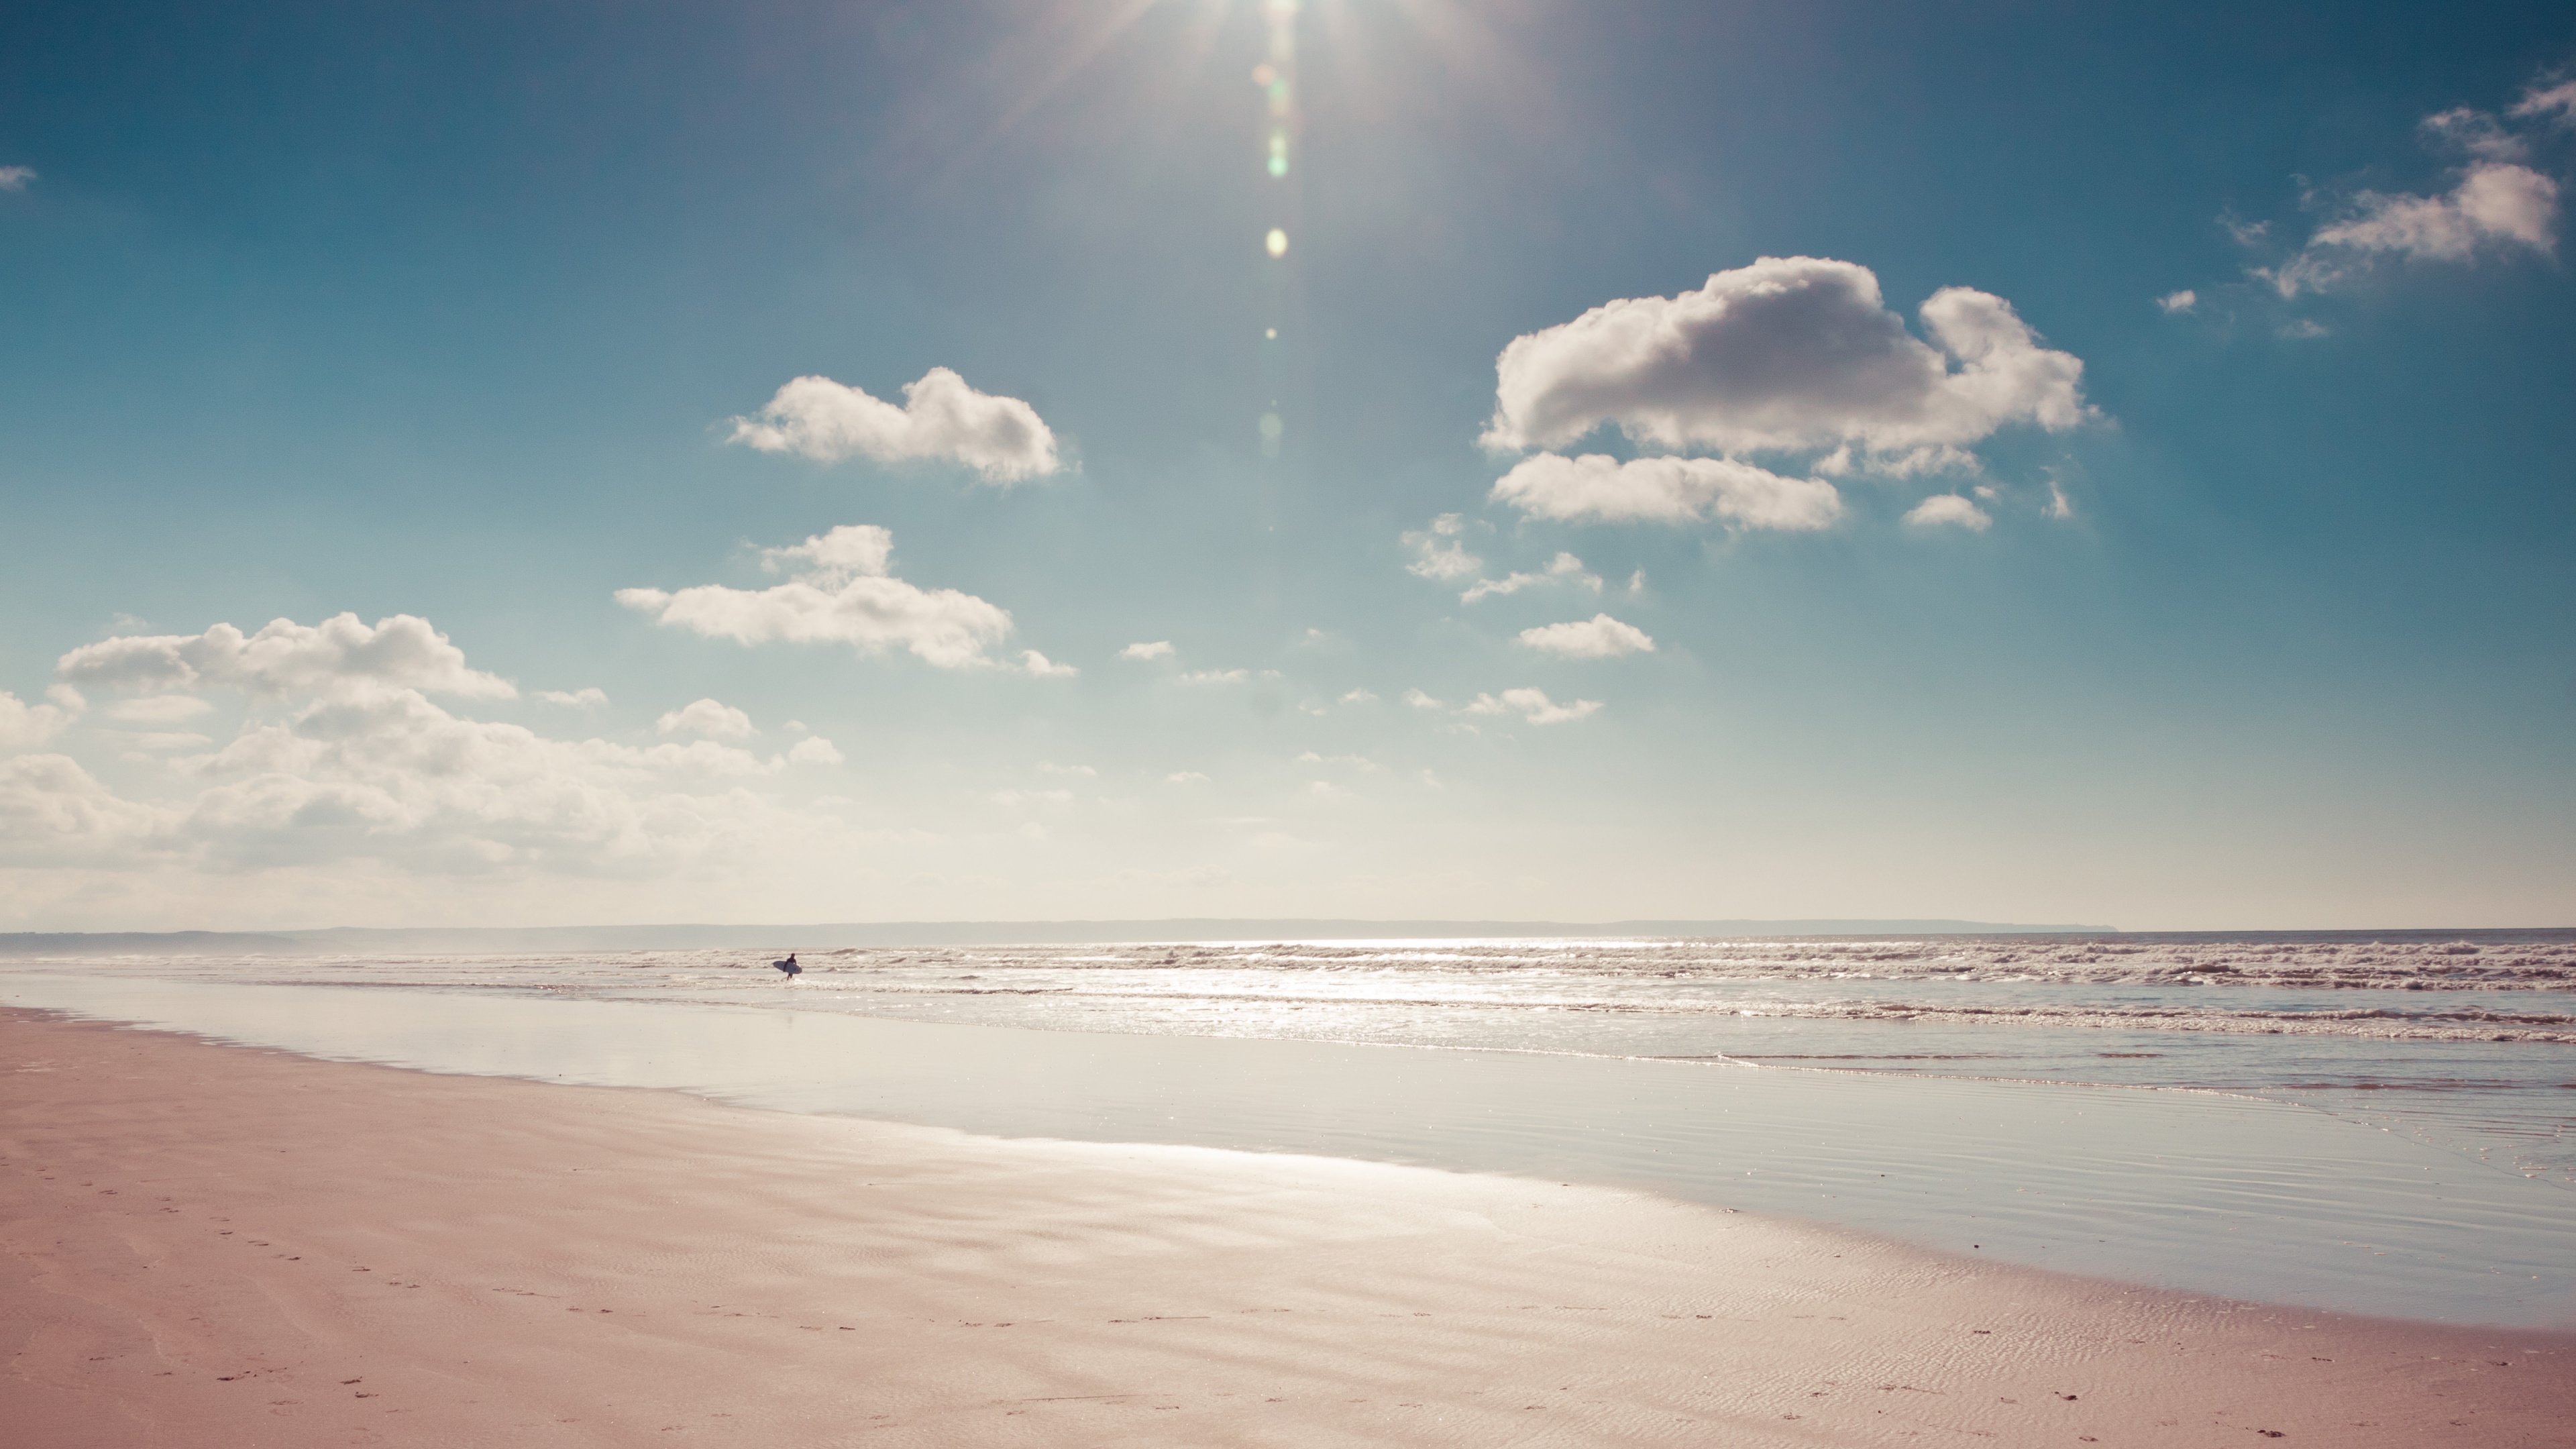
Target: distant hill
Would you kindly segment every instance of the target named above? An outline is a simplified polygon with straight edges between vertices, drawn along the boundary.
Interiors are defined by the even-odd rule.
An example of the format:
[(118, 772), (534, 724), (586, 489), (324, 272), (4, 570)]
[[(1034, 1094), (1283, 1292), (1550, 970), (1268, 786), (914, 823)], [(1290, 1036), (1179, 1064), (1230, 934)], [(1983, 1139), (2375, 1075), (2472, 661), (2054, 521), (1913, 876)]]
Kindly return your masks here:
[(200, 954), (204, 955), (485, 954), (676, 949), (830, 949), (839, 947), (1201, 941), (1414, 939), (1478, 937), (1733, 937), (1977, 935), (2116, 935), (2118, 928), (2096, 925), (2042, 925), (1946, 920), (1636, 920), (1604, 922), (1167, 919), (1159, 920), (869, 923), (716, 925), (686, 924), (512, 928), (340, 928), (250, 933), (192, 931), (161, 933), (0, 933), (0, 955)]

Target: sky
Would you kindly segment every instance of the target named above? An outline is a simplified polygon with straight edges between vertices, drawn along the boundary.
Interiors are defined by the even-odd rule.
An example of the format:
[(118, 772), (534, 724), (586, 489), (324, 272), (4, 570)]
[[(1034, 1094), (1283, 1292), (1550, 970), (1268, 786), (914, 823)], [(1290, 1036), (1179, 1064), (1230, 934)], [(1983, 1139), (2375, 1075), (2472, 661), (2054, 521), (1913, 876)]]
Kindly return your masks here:
[(33, 4), (14, 9), (0, 74), (0, 930), (1214, 917), (1555, 920), (1935, 917), (2192, 929), (2532, 926), (2576, 923), (2576, 300), (2566, 236), (2576, 169), (2576, 17), (2561, 6), (1540, 3), (1536, 0), (1125, 0), (519, 5)]

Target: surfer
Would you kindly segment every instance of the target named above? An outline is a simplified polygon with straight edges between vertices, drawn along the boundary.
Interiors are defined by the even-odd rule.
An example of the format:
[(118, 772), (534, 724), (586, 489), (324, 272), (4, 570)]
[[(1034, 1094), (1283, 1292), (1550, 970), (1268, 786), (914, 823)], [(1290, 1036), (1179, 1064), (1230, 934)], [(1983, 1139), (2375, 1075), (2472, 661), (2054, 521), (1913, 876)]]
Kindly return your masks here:
[(772, 962), (773, 967), (781, 971), (791, 982), (800, 974), (801, 968), (797, 961), (795, 953), (791, 952), (786, 958)]

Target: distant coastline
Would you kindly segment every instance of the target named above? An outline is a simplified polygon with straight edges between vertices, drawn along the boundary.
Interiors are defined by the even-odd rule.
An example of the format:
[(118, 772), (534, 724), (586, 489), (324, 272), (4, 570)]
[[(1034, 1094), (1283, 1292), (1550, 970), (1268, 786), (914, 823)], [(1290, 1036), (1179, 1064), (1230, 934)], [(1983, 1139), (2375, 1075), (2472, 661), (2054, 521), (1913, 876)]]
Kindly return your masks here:
[(806, 951), (877, 947), (1187, 941), (1428, 939), (1488, 937), (1737, 937), (1976, 935), (2120, 935), (2116, 926), (1909, 919), (1777, 920), (1632, 920), (1604, 922), (1173, 918), (1169, 919), (970, 922), (874, 922), (806, 924), (684, 924), (529, 927), (336, 928), (261, 932), (216, 931), (0, 933), (0, 956), (140, 954), (237, 955), (316, 955), (400, 951), (442, 954), (713, 949), (789, 946)]

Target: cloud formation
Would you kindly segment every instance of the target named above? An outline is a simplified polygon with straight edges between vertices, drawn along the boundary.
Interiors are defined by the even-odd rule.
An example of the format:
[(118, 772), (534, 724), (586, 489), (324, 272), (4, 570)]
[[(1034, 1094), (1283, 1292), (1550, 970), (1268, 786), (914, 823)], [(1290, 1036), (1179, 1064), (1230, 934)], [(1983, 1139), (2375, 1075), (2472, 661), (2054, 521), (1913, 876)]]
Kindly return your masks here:
[(950, 368), (936, 367), (903, 388), (905, 403), (900, 407), (823, 376), (802, 376), (784, 384), (755, 417), (735, 417), (729, 440), (763, 451), (794, 454), (828, 464), (861, 455), (881, 462), (944, 461), (974, 469), (988, 484), (1008, 485), (1058, 472), (1061, 466), (1055, 436), (1028, 402), (978, 392)]
[(1972, 444), (2013, 423), (2064, 431), (2087, 420), (2079, 358), (2045, 348), (2005, 299), (1961, 286), (1936, 291), (1919, 312), (1936, 347), (1916, 338), (1884, 303), (1875, 274), (1855, 263), (1811, 257), (1764, 258), (1746, 267), (1713, 274), (1703, 288), (1673, 297), (1621, 298), (1558, 326), (1512, 340), (1497, 359), (1497, 408), (1483, 442), (1501, 450), (1560, 449), (1609, 424), (1643, 446), (1725, 453), (1820, 450), (1852, 445), (1878, 453)]
[(1831, 527), (1844, 514), (1840, 493), (1826, 480), (1789, 478), (1748, 463), (1718, 458), (1647, 457), (1622, 462), (1602, 454), (1572, 457), (1542, 454), (1522, 460), (1494, 485), (1490, 496), (1531, 516), (1558, 520), (1681, 523), (1712, 519), (1744, 529), (1815, 530)]
[(1607, 658), (1656, 649), (1653, 640), (1642, 630), (1604, 613), (1588, 621), (1573, 621), (1525, 629), (1517, 637), (1524, 646), (1568, 658)]
[(1597, 594), (1603, 590), (1603, 580), (1586, 570), (1579, 558), (1569, 552), (1559, 552), (1544, 572), (1515, 572), (1499, 580), (1481, 579), (1460, 594), (1461, 603), (1473, 603), (1487, 596), (1512, 594), (1532, 586), (1546, 584), (1565, 584), (1589, 589)]
[(1166, 641), (1139, 642), (1131, 643), (1120, 650), (1117, 657), (1121, 659), (1140, 661), (1151, 661), (1171, 658), (1175, 653), (1173, 643)]
[(1600, 701), (1577, 699), (1561, 705), (1553, 702), (1543, 690), (1533, 687), (1506, 689), (1498, 695), (1480, 693), (1474, 701), (1461, 708), (1460, 713), (1479, 715), (1516, 715), (1535, 726), (1582, 720), (1603, 707)]
[[(1904, 523), (1920, 527), (1958, 527), (1981, 533), (1991, 526), (1992, 518), (1968, 498), (1955, 494), (1937, 494), (1926, 499), (1904, 515)], [(2052, 506), (2063, 505), (2063, 496), (2058, 493)]]
[(498, 677), (465, 667), (463, 652), (419, 617), (394, 614), (371, 628), (345, 612), (310, 627), (279, 618), (248, 637), (229, 623), (213, 625), (201, 635), (125, 636), (74, 649), (60, 658), (56, 674), (66, 684), (161, 690), (220, 687), (262, 695), (297, 693), (324, 695), (382, 688), (404, 688), (469, 697), (514, 698), (516, 688)]
[[(2486, 253), (2525, 250), (2547, 256), (2555, 254), (2561, 190), (2558, 181), (2529, 165), (2533, 135), (2510, 128), (2496, 114), (2459, 106), (2424, 118), (2420, 128), (2429, 143), (2468, 157), (2449, 191), (2428, 195), (2362, 190), (2345, 199), (2297, 252), (2277, 266), (2252, 268), (2250, 273), (2286, 300), (2347, 285), (2382, 260), (2466, 264)], [(2514, 119), (2564, 122), (2576, 116), (2576, 81), (2531, 87), (2505, 114)], [(2266, 235), (2261, 227), (2231, 226), (2240, 242), (2258, 246)]]
[(844, 643), (870, 658), (900, 648), (939, 668), (967, 668), (994, 664), (985, 651), (1011, 634), (1013, 625), (1008, 611), (957, 590), (925, 590), (890, 575), (892, 533), (875, 525), (844, 525), (794, 546), (763, 551), (763, 568), (793, 574), (788, 582), (758, 591), (704, 584), (670, 592), (648, 587), (617, 590), (615, 600), (663, 625), (750, 645), (782, 641)]
[(711, 738), (745, 738), (757, 733), (746, 711), (725, 705), (711, 698), (702, 698), (679, 710), (667, 712), (657, 720), (656, 729), (661, 734), (692, 733)]
[(27, 704), (8, 691), (0, 691), (0, 750), (26, 750), (45, 744), (72, 722), (78, 711), (58, 703)]
[(1420, 577), (1441, 581), (1453, 581), (1482, 574), (1482, 559), (1465, 551), (1462, 540), (1465, 524), (1462, 514), (1450, 513), (1436, 516), (1425, 529), (1403, 533), (1400, 541), (1416, 555), (1406, 570)]
[[(828, 741), (808, 738), (785, 755), (765, 758), (711, 739), (643, 745), (549, 739), (521, 726), (464, 719), (428, 699), (425, 689), (486, 697), (507, 691), (422, 620), (397, 615), (371, 630), (345, 615), (309, 629), (281, 619), (252, 637), (221, 624), (201, 635), (116, 638), (64, 654), (59, 672), (110, 689), (156, 691), (106, 707), (111, 716), (165, 722), (204, 712), (180, 702), (215, 689), (250, 691), (253, 717), (236, 738), (210, 751), (170, 757), (154, 776), (181, 793), (163, 803), (121, 799), (67, 755), (26, 755), (0, 762), (0, 860), (37, 865), (135, 864), (146, 858), (216, 870), (377, 860), (431, 873), (478, 873), (518, 867), (577, 874), (657, 875), (688, 859), (745, 848), (783, 813), (742, 783), (840, 758)], [(666, 717), (666, 730), (734, 732), (739, 714), (709, 699)], [(178, 751), (208, 746), (205, 736), (163, 731), (142, 736), (144, 748)]]
[(0, 192), (23, 192), (30, 183), (39, 178), (39, 173), (32, 168), (22, 165), (0, 166)]

